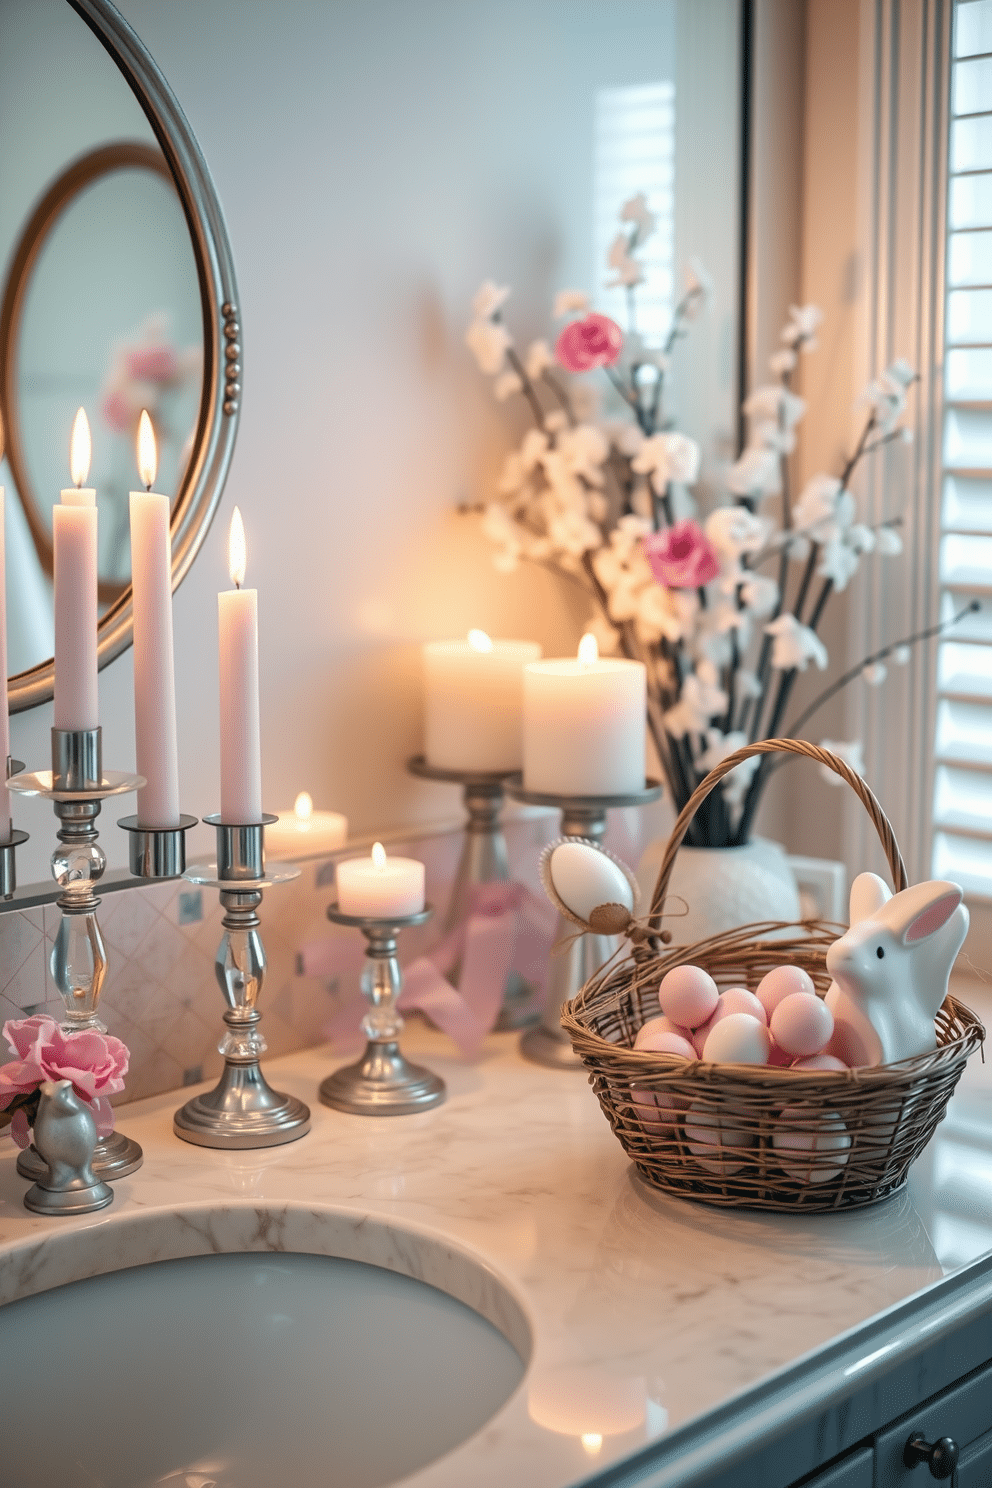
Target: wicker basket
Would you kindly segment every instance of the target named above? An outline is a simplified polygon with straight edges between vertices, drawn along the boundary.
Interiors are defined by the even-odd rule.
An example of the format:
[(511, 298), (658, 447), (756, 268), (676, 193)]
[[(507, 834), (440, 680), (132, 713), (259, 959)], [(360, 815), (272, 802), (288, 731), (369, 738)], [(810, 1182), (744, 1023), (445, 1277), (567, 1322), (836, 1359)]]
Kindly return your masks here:
[(706, 968), (721, 988), (745, 984), (753, 990), (767, 971), (780, 964), (798, 964), (810, 974), (820, 995), (827, 991), (826, 950), (843, 928), (812, 920), (791, 926), (772, 921), (726, 932), (688, 946), (663, 950), (657, 934), (675, 855), (696, 809), (723, 776), (751, 755), (781, 752), (802, 755), (830, 768), (859, 796), (877, 829), (897, 891), (906, 886), (906, 871), (889, 822), (866, 784), (838, 757), (802, 740), (765, 740), (735, 752), (705, 778), (678, 817), (660, 869), (648, 923), (655, 935), (618, 964), (610, 964), (563, 1007), (562, 1020), (614, 1132), (644, 1178), (660, 1190), (716, 1205), (779, 1211), (820, 1212), (869, 1205), (898, 1190), (941, 1119), (969, 1055), (981, 1045), (985, 1029), (974, 1014), (948, 995), (936, 1018), (938, 1049), (898, 1063), (840, 1073), (706, 1063), (632, 1049), (640, 1026), (658, 1012), (657, 990), (662, 975), (673, 966), (689, 963)]

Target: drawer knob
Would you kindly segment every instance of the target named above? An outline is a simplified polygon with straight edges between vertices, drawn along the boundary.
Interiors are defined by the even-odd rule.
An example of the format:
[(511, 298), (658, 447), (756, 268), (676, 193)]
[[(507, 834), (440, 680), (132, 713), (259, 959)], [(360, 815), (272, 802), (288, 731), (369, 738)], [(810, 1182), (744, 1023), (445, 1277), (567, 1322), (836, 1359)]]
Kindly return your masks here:
[(925, 1462), (929, 1467), (931, 1475), (936, 1479), (947, 1479), (951, 1477), (958, 1463), (959, 1449), (952, 1437), (944, 1437), (933, 1443), (927, 1443), (922, 1434), (916, 1433), (907, 1440), (903, 1459), (906, 1467), (911, 1468)]

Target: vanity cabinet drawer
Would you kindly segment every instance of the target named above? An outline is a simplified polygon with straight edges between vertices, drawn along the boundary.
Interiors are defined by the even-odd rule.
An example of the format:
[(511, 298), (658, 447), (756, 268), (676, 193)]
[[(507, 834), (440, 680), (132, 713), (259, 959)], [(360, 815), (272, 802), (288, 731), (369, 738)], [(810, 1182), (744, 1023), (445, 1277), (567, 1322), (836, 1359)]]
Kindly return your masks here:
[(803, 1479), (798, 1488), (873, 1488), (874, 1451), (870, 1446), (853, 1452), (840, 1461), (822, 1469), (812, 1477)]
[(903, 1457), (908, 1438), (918, 1433), (931, 1443), (943, 1437), (951, 1437), (957, 1443), (960, 1453), (958, 1488), (988, 1488), (992, 1463), (992, 1365), (986, 1365), (958, 1383), (913, 1410), (876, 1437), (877, 1471), (876, 1488), (925, 1488), (934, 1481), (925, 1462), (907, 1469)]

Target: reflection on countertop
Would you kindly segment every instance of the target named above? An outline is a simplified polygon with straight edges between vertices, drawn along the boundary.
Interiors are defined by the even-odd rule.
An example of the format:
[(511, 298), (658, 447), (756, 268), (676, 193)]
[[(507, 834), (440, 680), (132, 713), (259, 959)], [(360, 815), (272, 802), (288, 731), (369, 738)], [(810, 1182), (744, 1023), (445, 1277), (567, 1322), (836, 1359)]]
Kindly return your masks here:
[[(57, 1223), (28, 1215), (9, 1140), (0, 1145), (0, 1301), (143, 1260), (218, 1250), (306, 1250), (364, 1258), (427, 1279), (484, 1312), (529, 1359), (524, 1381), (503, 1410), (474, 1438), (409, 1481), (425, 1488), (459, 1488), (499, 1481), (563, 1488), (723, 1403), (992, 1249), (992, 1071), (974, 1058), (938, 1132), (901, 1193), (873, 1208), (830, 1216), (785, 1216), (713, 1210), (662, 1195), (647, 1187), (626, 1160), (581, 1073), (548, 1071), (520, 1060), (514, 1035), (493, 1035), (476, 1065), (457, 1060), (441, 1036), (411, 1022), (405, 1039), (449, 1084), (449, 1101), (435, 1111), (393, 1120), (347, 1116), (319, 1105), (315, 1087), (336, 1061), (325, 1049), (288, 1055), (266, 1066), (272, 1083), (312, 1104), (313, 1131), (296, 1144), (259, 1152), (216, 1153), (181, 1143), (170, 1132), (176, 1093), (136, 1103), (120, 1111), (120, 1125), (146, 1149), (145, 1167), (117, 1185), (115, 1205), (98, 1215)], [(964, 993), (981, 1015), (992, 1012), (992, 995)]]

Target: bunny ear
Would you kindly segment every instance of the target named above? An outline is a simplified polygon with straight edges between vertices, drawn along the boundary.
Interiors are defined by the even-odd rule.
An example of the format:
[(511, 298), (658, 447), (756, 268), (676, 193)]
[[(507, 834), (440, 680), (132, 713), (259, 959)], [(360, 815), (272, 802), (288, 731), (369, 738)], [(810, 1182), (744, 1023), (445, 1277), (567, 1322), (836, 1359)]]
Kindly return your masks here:
[(917, 884), (896, 895), (881, 911), (879, 917), (902, 942), (907, 945), (919, 942), (931, 936), (949, 920), (962, 901), (963, 892), (960, 886), (948, 881), (937, 880)]
[(852, 883), (850, 898), (850, 922), (852, 926), (873, 915), (892, 898), (891, 892), (881, 878), (873, 873), (865, 872), (858, 875)]

